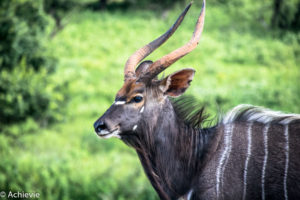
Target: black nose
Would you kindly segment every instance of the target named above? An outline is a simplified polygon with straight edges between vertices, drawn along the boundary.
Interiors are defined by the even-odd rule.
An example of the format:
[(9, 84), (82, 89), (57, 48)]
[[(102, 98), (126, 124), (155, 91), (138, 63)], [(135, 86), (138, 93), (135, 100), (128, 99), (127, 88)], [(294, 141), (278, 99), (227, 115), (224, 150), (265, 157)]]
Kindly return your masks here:
[(96, 121), (94, 124), (94, 128), (97, 133), (101, 132), (101, 131), (106, 129), (107, 128), (106, 124), (102, 121)]

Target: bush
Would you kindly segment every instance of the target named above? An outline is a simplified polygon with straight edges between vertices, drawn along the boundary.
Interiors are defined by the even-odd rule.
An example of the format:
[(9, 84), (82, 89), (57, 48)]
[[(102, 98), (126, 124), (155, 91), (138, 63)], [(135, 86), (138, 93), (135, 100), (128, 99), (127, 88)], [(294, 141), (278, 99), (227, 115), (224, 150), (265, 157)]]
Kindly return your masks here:
[(299, 31), (300, 29), (299, 24), (300, 26), (300, 1), (298, 0), (291, 0), (287, 1), (281, 0), (273, 0), (273, 9), (272, 24), (273, 28), (278, 28), (284, 30), (292, 30)]
[(42, 66), (48, 68), (49, 71), (54, 70), (55, 63), (53, 58), (47, 55), (45, 46), (42, 44), (45, 39), (45, 31), (47, 24), (47, 17), (43, 11), (42, 6), (42, 0), (26, 0), (22, 1), (16, 0), (2, 0), (0, 4), (0, 71), (4, 69), (11, 70), (19, 64), (20, 60), (24, 57), (26, 57), (26, 66), (34, 68), (37, 72)]
[(52, 75), (55, 69), (56, 61), (47, 51), (45, 44), (48, 37), (46, 31), (48, 19), (43, 10), (43, 2), (40, 0), (4, 0), (0, 2), (0, 96), (0, 126), (3, 130), (5, 125), (9, 125), (26, 121), (31, 123), (30, 119), (36, 120), (41, 124), (46, 124), (51, 121), (61, 119), (61, 107), (66, 102), (65, 85), (54, 83)]
[(39, 124), (44, 124), (52, 121), (62, 119), (62, 114), (61, 116), (63, 105), (66, 101), (66, 97), (65, 97), (67, 85), (64, 83), (54, 83), (52, 80), (53, 77), (49, 75), (45, 69), (40, 70), (37, 74), (33, 69), (27, 66), (24, 58), (23, 61), (11, 71), (3, 70), (0, 73), (0, 126), (19, 122), (24, 120), (29, 117), (39, 122)]
[(218, 5), (224, 5), (228, 7), (230, 11), (237, 15), (235, 19), (239, 21), (252, 20), (252, 26), (256, 24), (260, 24), (265, 28), (270, 26), (274, 29), (280, 29), (285, 31), (289, 30), (298, 31), (300, 30), (300, 0), (287, 0), (289, 1), (282, 0), (262, 1), (240, 0), (212, 0), (208, 3)]

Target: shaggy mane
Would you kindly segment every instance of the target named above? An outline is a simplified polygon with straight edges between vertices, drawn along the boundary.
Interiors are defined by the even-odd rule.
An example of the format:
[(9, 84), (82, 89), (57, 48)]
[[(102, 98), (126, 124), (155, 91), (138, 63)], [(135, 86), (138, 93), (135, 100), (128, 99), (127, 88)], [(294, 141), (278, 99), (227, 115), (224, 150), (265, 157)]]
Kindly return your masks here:
[(178, 117), (183, 120), (185, 124), (191, 127), (196, 128), (202, 128), (204, 122), (208, 121), (209, 116), (205, 111), (205, 107), (201, 105), (200, 104), (193, 96), (182, 96), (182, 97), (174, 99), (175, 98), (170, 99), (177, 117)]
[(288, 124), (292, 122), (300, 122), (300, 115), (298, 114), (285, 114), (281, 112), (268, 109), (262, 107), (245, 104), (242, 104), (237, 106), (227, 113), (221, 122), (224, 124), (236, 122), (257, 122), (265, 124), (272, 123), (285, 124), (283, 125)]

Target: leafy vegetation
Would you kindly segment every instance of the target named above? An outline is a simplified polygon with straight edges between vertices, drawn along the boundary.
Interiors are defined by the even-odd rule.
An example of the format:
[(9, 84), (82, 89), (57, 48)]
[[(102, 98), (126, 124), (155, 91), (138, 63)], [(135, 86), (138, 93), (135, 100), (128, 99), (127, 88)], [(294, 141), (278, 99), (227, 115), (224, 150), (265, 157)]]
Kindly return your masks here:
[(27, 0), (21, 1), (11, 0), (3, 0), (0, 4), (0, 34), (1, 38), (0, 43), (0, 71), (6, 69), (10, 70), (18, 66), (19, 62), (24, 58), (26, 58), (26, 65), (35, 69), (38, 70), (42, 67), (46, 68), (47, 67), (53, 69), (54, 65), (53, 61), (45, 50), (45, 39), (46, 29), (48, 22), (48, 18), (43, 11), (42, 6), (42, 1)]
[(68, 99), (66, 98), (67, 92), (67, 82), (63, 81), (57, 81), (53, 84), (53, 79), (58, 77), (48, 75), (47, 70), (41, 70), (37, 73), (32, 69), (28, 68), (24, 59), (17, 67), (10, 71), (5, 70), (0, 72), (0, 89), (1, 93), (0, 98), (0, 124), (3, 132), (9, 134), (13, 132), (9, 125), (21, 122), (31, 118), (39, 124), (44, 126), (48, 123), (52, 121), (62, 120), (63, 116), (62, 114), (65, 109), (63, 107)]
[(294, 30), (299, 31), (300, 29), (299, 24), (300, 26), (300, 1), (298, 0), (285, 1), (283, 0), (274, 0), (273, 3), (273, 7), (272, 26), (275, 28), (277, 28), (285, 30)]
[(22, 127), (26, 121), (30, 122), (29, 130), (40, 125), (44, 126), (50, 122), (62, 119), (63, 105), (65, 105), (67, 98), (67, 88), (66, 79), (59, 81), (52, 81), (56, 78), (53, 75), (57, 62), (53, 55), (48, 51), (46, 43), (48, 41), (47, 29), (49, 21), (49, 17), (43, 12), (43, 1), (29, 0), (17, 1), (3, 0), (0, 4), (0, 35), (1, 39), (0, 44), (0, 130), (7, 134), (18, 135), (17, 126)]
[[(123, 81), (123, 68), (127, 58), (138, 48), (163, 33), (173, 22), (181, 11), (182, 7), (178, 5), (164, 15), (159, 11), (139, 10), (95, 12), (84, 10), (71, 17), (71, 22), (48, 43), (48, 48), (60, 61), (53, 84), (66, 79), (70, 80), (70, 102), (64, 113), (65, 121), (47, 128), (39, 128), (29, 119), (24, 124), (9, 126), (15, 137), (0, 133), (0, 190), (9, 191), (38, 191), (42, 199), (158, 199), (145, 176), (134, 151), (117, 139), (99, 140), (93, 130), (93, 123), (110, 105)], [(292, 32), (278, 33), (273, 31), (268, 24), (272, 12), (265, 12), (263, 18), (259, 15), (252, 15), (253, 11), (249, 0), (246, 5), (238, 5), (243, 10), (234, 10), (232, 7), (217, 3), (207, 6), (205, 28), (198, 49), (177, 62), (164, 73), (168, 74), (184, 67), (192, 67), (196, 69), (196, 75), (187, 93), (195, 96), (206, 106), (209, 113), (214, 116), (220, 111), (225, 112), (238, 104), (247, 103), (263, 106), (282, 111), (300, 113), (300, 59), (300, 34)], [(168, 42), (147, 58), (154, 60), (182, 45), (190, 38), (200, 9), (200, 3), (191, 9), (183, 24)], [(27, 86), (34, 89), (43, 90), (38, 86)], [(64, 109), (58, 103), (56, 109)]]
[(43, 3), (43, 7), (45, 12), (50, 16), (51, 16), (55, 23), (55, 25), (50, 35), (50, 38), (52, 38), (60, 31), (66, 26), (67, 22), (64, 22), (64, 19), (73, 11), (77, 9), (79, 5), (79, 1), (77, 0), (44, 0)]

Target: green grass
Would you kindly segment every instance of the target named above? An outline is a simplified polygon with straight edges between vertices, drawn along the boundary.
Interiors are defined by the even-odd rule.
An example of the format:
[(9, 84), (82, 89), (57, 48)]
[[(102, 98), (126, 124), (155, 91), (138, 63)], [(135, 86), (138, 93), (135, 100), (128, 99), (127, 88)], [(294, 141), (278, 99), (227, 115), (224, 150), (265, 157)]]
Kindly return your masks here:
[[(30, 133), (25, 132), (18, 138), (12, 138), (0, 135), (0, 151), (1, 161), (0, 168), (4, 173), (0, 175), (0, 188), (5, 190), (22, 191), (40, 191), (42, 199), (157, 199), (156, 195), (145, 176), (134, 151), (117, 139), (99, 140), (93, 130), (93, 123), (113, 102), (114, 96), (123, 83), (123, 68), (127, 58), (138, 48), (154, 39), (161, 34), (173, 23), (180, 11), (180, 7), (175, 7), (164, 19), (159, 11), (131, 10), (127, 12), (116, 11), (111, 13), (107, 12), (100, 12), (82, 11), (73, 16), (69, 25), (52, 40), (47, 47), (60, 59), (59, 68), (56, 74), (57, 78), (70, 80), (71, 100), (63, 122), (40, 130), (36, 129)], [(244, 21), (245, 17), (239, 19), (235, 12), (227, 12), (225, 7), (208, 7), (206, 13), (206, 24), (200, 44), (198, 48), (166, 70), (165, 75), (188, 66), (196, 69), (196, 75), (187, 93), (195, 96), (206, 106), (209, 113), (214, 116), (220, 110), (224, 112), (239, 104), (244, 103), (254, 104), (288, 112), (300, 113), (300, 72), (299, 59), (300, 49), (299, 44), (300, 34), (288, 33), (281, 38), (268, 29), (264, 29), (250, 21)], [(200, 7), (192, 7), (183, 24), (168, 42), (151, 55), (147, 59), (155, 60), (187, 42), (191, 36)]]

